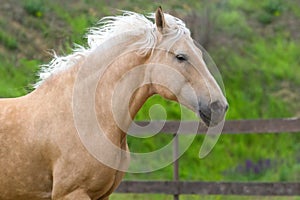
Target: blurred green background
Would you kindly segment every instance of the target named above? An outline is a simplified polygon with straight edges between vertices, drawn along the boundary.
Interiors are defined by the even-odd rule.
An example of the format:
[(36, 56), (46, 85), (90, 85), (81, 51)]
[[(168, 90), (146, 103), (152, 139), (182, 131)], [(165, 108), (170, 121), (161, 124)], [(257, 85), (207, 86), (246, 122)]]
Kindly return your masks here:
[[(15, 97), (23, 95), (32, 90), (32, 85), (36, 81), (39, 65), (51, 61), (50, 49), (55, 50), (58, 55), (65, 55), (71, 52), (74, 43), (85, 45), (84, 35), (88, 27), (93, 26), (103, 16), (119, 14), (118, 9), (134, 11), (145, 14), (155, 11), (158, 5), (162, 6), (165, 11), (184, 20), (192, 32), (193, 38), (201, 44), (208, 51), (221, 72), (230, 106), (226, 119), (244, 119), (300, 117), (300, 0), (267, 0), (255, 1), (233, 0), (188, 0), (184, 1), (174, 0), (165, 1), (131, 0), (118, 1), (114, 0), (106, 1), (86, 0), (47, 1), (39, 0), (1, 0), (0, 9), (0, 97)], [(180, 180), (226, 181), (300, 181), (300, 134), (280, 134), (238, 135), (222, 135), (212, 152), (205, 158), (200, 160), (197, 155), (204, 136), (197, 136), (192, 145), (180, 159)], [(146, 139), (127, 137), (131, 151), (148, 152), (159, 148), (171, 140), (171, 136), (161, 135)], [(176, 103), (163, 100), (157, 95), (148, 100), (135, 119), (140, 120), (149, 119), (149, 109), (153, 105), (158, 103), (165, 107), (168, 119), (180, 119), (180, 108)], [(144, 174), (127, 174), (125, 179), (159, 180), (172, 180), (172, 165), (155, 172)], [(173, 199), (167, 195), (136, 195), (114, 194), (112, 199)], [(186, 195), (181, 199), (251, 199), (251, 197), (201, 196)], [(192, 113), (188, 119), (196, 119)], [(160, 115), (154, 115), (154, 119), (159, 119)]]

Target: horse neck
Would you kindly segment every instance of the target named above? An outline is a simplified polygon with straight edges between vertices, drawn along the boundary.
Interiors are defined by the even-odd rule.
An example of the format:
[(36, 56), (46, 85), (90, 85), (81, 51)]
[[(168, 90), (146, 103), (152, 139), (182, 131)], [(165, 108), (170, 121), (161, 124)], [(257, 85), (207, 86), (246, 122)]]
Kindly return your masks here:
[(113, 130), (118, 132), (124, 136), (136, 114), (147, 99), (153, 94), (150, 85), (148, 84), (143, 85), (143, 83), (149, 83), (147, 69), (144, 64), (147, 60), (147, 58), (134, 52), (131, 52), (117, 59), (109, 66), (107, 68), (99, 80), (96, 92), (96, 110), (98, 121), (101, 127), (106, 130)]
[[(152, 95), (151, 89), (149, 85), (141, 85), (146, 82), (147, 76), (145, 67), (138, 67), (145, 63), (145, 58), (135, 53), (130, 53), (124, 57), (120, 58), (110, 66), (108, 68), (101, 78), (98, 85), (96, 93), (96, 102), (98, 117), (98, 119), (102, 119), (103, 115), (107, 119), (108, 117), (113, 121), (125, 131), (124, 129), (128, 128), (134, 117), (140, 108), (144, 103), (148, 97)], [(109, 120), (105, 120), (106, 122)]]

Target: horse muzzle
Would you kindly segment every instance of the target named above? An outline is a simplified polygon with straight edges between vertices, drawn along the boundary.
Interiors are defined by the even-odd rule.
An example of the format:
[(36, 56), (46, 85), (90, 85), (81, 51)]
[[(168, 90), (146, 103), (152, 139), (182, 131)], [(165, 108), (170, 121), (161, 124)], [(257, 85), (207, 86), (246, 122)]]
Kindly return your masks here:
[(223, 120), (228, 109), (228, 104), (227, 102), (215, 101), (206, 106), (202, 106), (200, 102), (199, 104), (198, 115), (208, 127), (210, 126), (214, 126), (216, 125)]

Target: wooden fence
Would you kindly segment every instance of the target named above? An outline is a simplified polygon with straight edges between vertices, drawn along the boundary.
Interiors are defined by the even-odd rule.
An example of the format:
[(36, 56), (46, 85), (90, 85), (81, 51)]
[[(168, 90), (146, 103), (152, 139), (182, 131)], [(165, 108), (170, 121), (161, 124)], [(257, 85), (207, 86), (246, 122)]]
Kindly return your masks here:
[[(123, 181), (115, 192), (120, 193), (157, 193), (173, 195), (175, 200), (178, 199), (180, 194), (190, 194), (213, 195), (230, 195), (273, 196), (296, 196), (300, 195), (300, 182), (221, 182), (184, 181), (179, 181), (179, 158), (173, 164), (173, 181)], [(290, 118), (288, 119), (274, 119), (252, 120), (234, 120), (225, 122), (222, 134), (260, 134), (287, 133), (296, 134), (300, 133), (300, 118)], [(160, 133), (173, 134), (175, 138), (173, 152), (174, 158), (178, 158), (178, 134), (194, 134), (190, 127), (199, 126), (197, 133), (201, 134), (205, 133), (207, 129), (202, 125), (198, 126), (197, 122), (189, 121), (168, 121), (164, 123)], [(162, 122), (158, 121), (155, 122), (151, 121), (151, 128), (144, 130), (149, 133), (153, 127), (161, 127)], [(147, 125), (150, 122), (137, 122), (138, 125), (143, 126)], [(185, 132), (178, 132), (179, 123)], [(137, 134), (137, 130), (131, 128), (130, 132)]]

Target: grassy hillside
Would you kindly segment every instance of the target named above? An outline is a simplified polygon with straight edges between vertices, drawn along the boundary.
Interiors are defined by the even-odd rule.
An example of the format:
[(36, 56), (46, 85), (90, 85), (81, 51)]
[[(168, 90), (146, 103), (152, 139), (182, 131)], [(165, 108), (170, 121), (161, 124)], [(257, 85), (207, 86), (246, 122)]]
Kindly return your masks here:
[[(153, 12), (158, 5), (162, 5), (165, 10), (185, 20), (195, 39), (207, 49), (217, 65), (222, 75), (230, 108), (226, 119), (300, 117), (300, 1), (267, 0), (257, 1), (230, 0), (226, 1), (204, 1), (188, 0), (183, 2), (177, 0), (152, 2), (147, 0), (121, 1), (72, 0), (63, 2), (55, 0), (45, 2), (41, 0), (3, 0), (0, 9), (0, 97), (12, 97), (19, 96), (31, 91), (30, 84), (35, 82), (38, 64), (47, 63), (52, 57), (46, 52), (52, 48), (59, 54), (69, 54), (74, 43), (85, 44), (83, 36), (87, 28), (94, 24), (103, 16), (119, 13), (116, 9), (137, 11), (143, 13)], [(197, 155), (204, 136), (197, 136), (191, 147), (185, 152), (180, 161), (180, 178), (186, 180), (201, 180), (212, 181), (216, 180), (265, 181), (300, 181), (300, 134), (288, 134), (244, 135), (222, 135), (214, 149), (205, 159), (200, 160)], [(180, 119), (179, 105), (164, 100), (157, 96), (153, 96), (138, 114), (137, 120), (149, 119), (148, 113), (151, 106), (158, 103), (165, 107), (168, 119)], [(131, 151), (152, 151), (159, 148), (173, 138), (166, 136), (156, 136), (148, 139), (140, 139), (129, 137), (129, 143)], [(171, 166), (155, 172), (146, 174), (127, 174), (125, 179), (172, 179)], [(148, 196), (134, 195), (130, 198), (143, 199), (171, 199), (163, 195)], [(112, 199), (129, 199), (127, 195), (115, 195)], [(205, 197), (205, 199), (229, 199), (225, 197)], [(192, 113), (188, 119), (196, 119)]]

